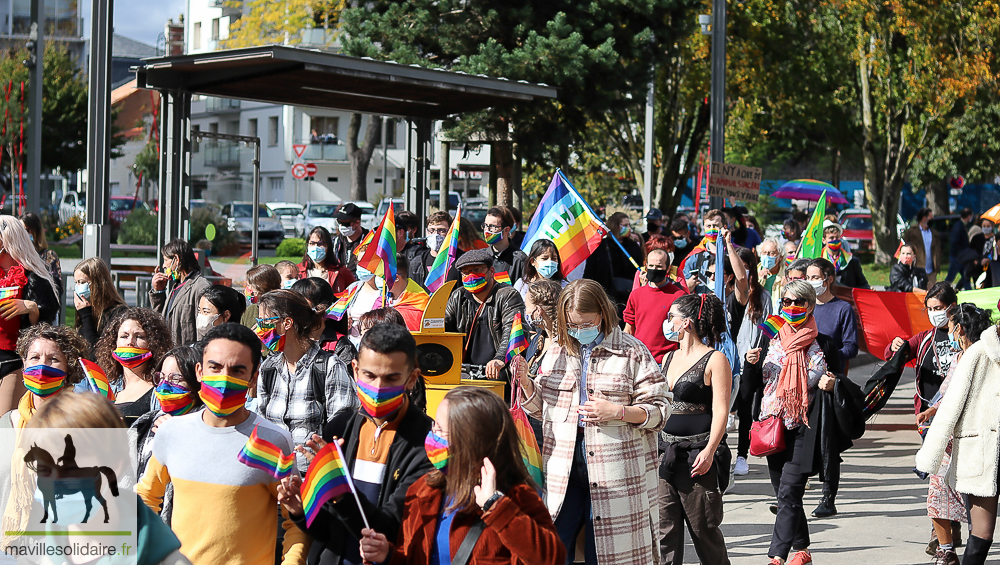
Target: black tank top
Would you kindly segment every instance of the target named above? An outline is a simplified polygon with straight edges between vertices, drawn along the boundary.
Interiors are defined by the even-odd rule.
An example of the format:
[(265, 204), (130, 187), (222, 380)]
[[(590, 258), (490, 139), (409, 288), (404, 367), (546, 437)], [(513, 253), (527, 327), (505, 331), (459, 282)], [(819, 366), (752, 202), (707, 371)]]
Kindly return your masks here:
[[(672, 391), (674, 396), (671, 405), (672, 414), (668, 419), (663, 431), (668, 434), (678, 436), (690, 436), (705, 433), (711, 431), (712, 413), (712, 399), (713, 395), (711, 387), (705, 384), (705, 371), (713, 350), (706, 354), (675, 381)], [(663, 367), (669, 367), (674, 355), (675, 351), (671, 351)]]

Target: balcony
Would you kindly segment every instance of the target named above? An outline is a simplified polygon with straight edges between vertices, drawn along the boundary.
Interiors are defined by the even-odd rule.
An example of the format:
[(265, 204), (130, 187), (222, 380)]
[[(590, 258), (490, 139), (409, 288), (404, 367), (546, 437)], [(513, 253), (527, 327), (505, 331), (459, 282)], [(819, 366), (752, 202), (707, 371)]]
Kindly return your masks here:
[(239, 168), (241, 161), (241, 147), (230, 143), (204, 142), (202, 146), (204, 153), (204, 162), (206, 166), (225, 168)]
[(239, 111), (241, 105), (241, 101), (237, 99), (232, 99), (213, 97), (206, 97), (206, 112), (232, 112)]
[(300, 143), (308, 145), (307, 146), (301, 158), (306, 161), (346, 161), (347, 157), (346, 146), (339, 142), (313, 143), (306, 141)]

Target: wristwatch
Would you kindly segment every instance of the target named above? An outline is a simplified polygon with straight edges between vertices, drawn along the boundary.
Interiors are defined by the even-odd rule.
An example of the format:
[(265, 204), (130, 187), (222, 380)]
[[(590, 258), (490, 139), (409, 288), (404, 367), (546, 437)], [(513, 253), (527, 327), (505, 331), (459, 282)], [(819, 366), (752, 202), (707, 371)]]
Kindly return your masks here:
[(482, 509), (484, 513), (489, 512), (493, 505), (504, 496), (504, 493), (498, 490), (483, 504)]

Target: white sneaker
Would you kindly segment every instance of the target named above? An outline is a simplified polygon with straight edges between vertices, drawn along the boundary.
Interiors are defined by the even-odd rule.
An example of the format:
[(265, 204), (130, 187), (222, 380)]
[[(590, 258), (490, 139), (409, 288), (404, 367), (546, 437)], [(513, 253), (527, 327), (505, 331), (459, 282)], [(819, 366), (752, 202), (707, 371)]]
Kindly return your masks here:
[(733, 474), (737, 476), (743, 476), (749, 474), (749, 467), (746, 459), (742, 457), (738, 457), (734, 469)]
[(727, 432), (733, 432), (737, 430), (736, 418), (735, 414), (729, 414), (727, 421)]

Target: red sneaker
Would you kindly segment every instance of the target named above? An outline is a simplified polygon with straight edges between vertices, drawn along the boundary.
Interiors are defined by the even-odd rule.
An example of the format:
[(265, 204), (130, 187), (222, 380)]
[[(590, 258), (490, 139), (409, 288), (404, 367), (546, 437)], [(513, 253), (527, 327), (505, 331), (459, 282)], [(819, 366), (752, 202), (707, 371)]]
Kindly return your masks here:
[(811, 555), (808, 550), (803, 550), (795, 553), (787, 563), (786, 565), (807, 565), (813, 562), (812, 561)]

